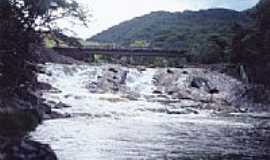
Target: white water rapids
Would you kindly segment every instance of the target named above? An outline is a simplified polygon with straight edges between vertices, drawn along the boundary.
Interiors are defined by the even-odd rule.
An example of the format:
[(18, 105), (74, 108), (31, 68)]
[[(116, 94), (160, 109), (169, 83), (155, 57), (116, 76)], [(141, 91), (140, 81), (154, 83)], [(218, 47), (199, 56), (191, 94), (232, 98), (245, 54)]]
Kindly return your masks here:
[[(89, 91), (89, 84), (93, 83), (97, 83), (99, 77), (105, 76), (103, 72), (108, 66), (72, 65), (46, 64), (44, 67), (46, 74), (39, 74), (39, 80), (51, 84), (58, 91), (44, 91), (44, 97), (49, 104), (57, 104), (59, 101), (73, 107), (54, 109), (56, 111), (71, 114), (70, 118), (57, 119), (45, 121), (31, 136), (36, 140), (50, 144), (57, 154), (59, 160), (124, 160), (131, 159), (137, 160), (146, 159), (144, 160), (191, 159), (235, 159), (239, 160), (260, 159), (265, 159), (269, 158), (270, 152), (269, 142), (267, 142), (270, 133), (268, 129), (259, 129), (255, 128), (256, 124), (262, 120), (247, 116), (217, 116), (206, 110), (198, 110), (199, 114), (171, 114), (168, 110), (175, 110), (179, 112), (177, 106), (181, 106), (184, 101), (175, 103), (171, 105), (152, 100), (156, 98), (153, 92), (156, 88), (153, 78), (155, 74), (159, 69), (152, 69), (148, 68), (144, 71), (139, 71), (135, 68), (130, 68), (122, 67), (127, 71), (125, 86), (125, 90), (130, 90), (126, 93), (121, 91), (117, 92), (106, 92), (94, 93)], [(129, 92), (135, 92), (135, 100), (126, 97)], [(186, 77), (179, 77), (179, 81), (184, 78)], [(155, 97), (150, 99), (146, 97)]]

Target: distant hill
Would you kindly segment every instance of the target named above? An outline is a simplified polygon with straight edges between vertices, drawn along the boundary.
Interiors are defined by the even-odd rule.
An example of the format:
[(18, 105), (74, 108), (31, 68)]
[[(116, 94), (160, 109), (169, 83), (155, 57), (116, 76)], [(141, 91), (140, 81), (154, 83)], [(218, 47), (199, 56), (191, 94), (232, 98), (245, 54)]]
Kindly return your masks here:
[(197, 54), (205, 52), (207, 49), (208, 42), (217, 37), (221, 38), (224, 43), (229, 43), (234, 34), (234, 25), (238, 24), (246, 26), (252, 22), (251, 18), (244, 12), (238, 12), (233, 10), (223, 9), (210, 9), (208, 10), (192, 11), (176, 12), (174, 13), (161, 11), (157, 12), (153, 12), (144, 16), (135, 18), (115, 26), (88, 39), (88, 41), (93, 41), (107, 43), (112, 43), (123, 46), (147, 47), (151, 47), (167, 49), (188, 49), (193, 54)]

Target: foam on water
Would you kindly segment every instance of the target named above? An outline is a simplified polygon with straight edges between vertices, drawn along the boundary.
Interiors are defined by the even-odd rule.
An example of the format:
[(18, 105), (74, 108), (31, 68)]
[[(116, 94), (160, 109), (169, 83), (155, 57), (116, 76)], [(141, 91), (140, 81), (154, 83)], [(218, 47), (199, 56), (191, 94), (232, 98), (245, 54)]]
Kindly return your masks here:
[[(46, 64), (44, 68), (47, 74), (39, 74), (39, 81), (48, 83), (60, 91), (56, 92), (49, 91), (44, 93), (44, 98), (49, 102), (62, 102), (71, 106), (71, 108), (57, 109), (53, 109), (60, 112), (74, 115), (72, 118), (51, 120), (44, 122), (32, 135), (33, 138), (49, 144), (54, 148), (60, 160), (94, 160), (115, 159), (119, 160), (134, 159), (173, 159), (206, 157), (210, 155), (218, 157), (221, 155), (232, 155), (237, 157), (237, 159), (247, 159), (251, 157), (269, 156), (270, 150), (269, 144), (265, 144), (262, 140), (269, 137), (258, 133), (253, 128), (253, 119), (239, 116), (220, 117), (214, 116), (208, 111), (200, 111), (199, 114), (168, 114), (167, 110), (171, 107), (166, 104), (144, 99), (140, 99), (136, 101), (131, 101), (123, 96), (121, 93), (116, 94), (109, 93), (99, 94), (91, 93), (87, 87), (90, 82), (97, 82), (97, 77), (102, 75), (102, 70), (108, 66), (69, 65), (51, 64)], [(126, 85), (133, 91), (142, 95), (151, 95), (155, 87), (153, 83), (153, 75), (160, 69), (152, 69), (148, 68), (141, 72), (134, 68), (123, 68), (128, 70), (127, 80)]]
[(146, 71), (138, 71), (137, 69), (131, 68), (130, 67), (129, 72), (127, 78), (127, 85), (131, 90), (139, 93), (140, 94), (147, 95), (151, 95), (155, 87), (153, 84), (153, 77), (155, 73), (156, 70), (154, 69), (149, 69), (151, 68), (144, 70)]

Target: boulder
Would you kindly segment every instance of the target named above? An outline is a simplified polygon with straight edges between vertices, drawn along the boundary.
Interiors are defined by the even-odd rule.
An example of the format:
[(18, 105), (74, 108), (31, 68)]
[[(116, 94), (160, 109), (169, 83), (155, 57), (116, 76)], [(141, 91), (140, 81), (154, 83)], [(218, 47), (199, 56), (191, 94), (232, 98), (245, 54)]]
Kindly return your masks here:
[(205, 79), (201, 77), (194, 77), (191, 82), (190, 85), (190, 86), (195, 88), (200, 89), (203, 87), (205, 87), (209, 88), (208, 80)]
[(190, 84), (191, 87), (199, 89), (203, 89), (205, 91), (210, 94), (218, 94), (220, 91), (215, 87), (211, 86), (209, 80), (206, 79), (201, 77), (193, 77), (193, 78)]
[(49, 114), (45, 114), (44, 116), (44, 120), (60, 119), (68, 118), (72, 117), (70, 114), (66, 113), (62, 114), (64, 113), (55, 112), (57, 111), (53, 111)]
[(183, 71), (182, 74), (188, 74), (188, 71)]
[(120, 75), (121, 79), (120, 77), (120, 82), (118, 83), (122, 84), (125, 84), (127, 78), (128, 72), (129, 71), (122, 71), (124, 72)]
[(141, 66), (137, 68), (139, 72), (140, 71), (141, 72), (146, 71), (146, 68), (143, 66)]
[(45, 144), (41, 144), (41, 143), (29, 140), (20, 140), (16, 141), (12, 141), (6, 142), (0, 144), (0, 160), (57, 160), (57, 156), (56, 155), (50, 147), (50, 146)]
[(162, 91), (156, 90), (155, 91), (154, 89), (153, 94), (162, 94)]
[(40, 90), (51, 90), (53, 88), (50, 84), (39, 82), (37, 84), (37, 89)]
[(174, 74), (174, 71), (170, 69), (167, 69), (167, 73), (170, 74)]
[(166, 109), (166, 113), (169, 114), (198, 114), (198, 111), (192, 109), (184, 108), (180, 108), (176, 109)]
[(41, 121), (41, 118), (37, 111), (28, 109), (30, 110), (14, 110), (4, 111), (0, 111), (0, 137), (4, 137), (19, 138), (26, 136), (28, 132), (33, 131)]
[(107, 70), (114, 73), (118, 73), (118, 71), (114, 68), (110, 68)]
[(71, 106), (66, 104), (62, 102), (60, 102), (56, 104), (53, 108), (57, 109), (70, 108), (71, 108)]
[(118, 92), (123, 88), (126, 82), (128, 71), (119, 67), (113, 66), (115, 67), (110, 66), (103, 69), (102, 77), (98, 78), (96, 82), (91, 82), (91, 83), (88, 87), (91, 93), (99, 93), (114, 92), (112, 93)]

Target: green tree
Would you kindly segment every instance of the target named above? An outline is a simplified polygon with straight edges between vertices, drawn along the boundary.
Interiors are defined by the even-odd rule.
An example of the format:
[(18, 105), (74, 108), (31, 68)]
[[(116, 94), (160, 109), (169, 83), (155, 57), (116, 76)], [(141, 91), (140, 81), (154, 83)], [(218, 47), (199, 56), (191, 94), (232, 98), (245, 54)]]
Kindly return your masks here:
[(247, 70), (249, 78), (252, 82), (264, 84), (270, 87), (269, 81), (270, 79), (268, 75), (270, 74), (270, 43), (270, 0), (261, 0), (252, 10), (252, 16), (255, 18), (256, 22), (253, 26), (246, 28), (242, 27), (238, 27), (239, 32), (234, 38), (232, 47), (234, 56), (232, 61), (243, 64)]
[[(63, 32), (56, 26), (56, 21), (62, 18), (69, 18), (76, 19), (76, 22), (86, 25), (87, 21), (87, 14), (79, 5), (75, 0), (1, 0), (0, 3), (0, 75), (0, 113), (6, 112), (5, 108), (15, 108), (19, 106), (25, 108), (33, 108), (33, 105), (38, 105), (39, 99), (34, 93), (36, 84), (37, 84), (35, 59), (36, 61), (35, 50), (36, 46), (40, 47), (42, 44), (44, 32), (57, 33)], [(29, 103), (20, 103), (23, 101), (27, 102)]]
[(74, 17), (80, 22), (86, 25), (87, 19), (87, 15), (75, 0), (1, 0), (0, 5), (0, 18), (1, 22), (0, 27), (0, 32), (1, 72), (1, 92), (6, 94), (8, 90), (12, 92), (17, 87), (24, 86), (31, 81), (33, 77), (31, 69), (27, 72), (27, 68), (31, 67), (32, 62), (35, 57), (33, 57), (34, 51), (32, 50), (35, 45), (41, 45), (42, 37), (41, 32), (49, 31), (53, 33), (58, 33), (62, 31), (57, 27), (55, 22), (59, 19), (66, 17)]

